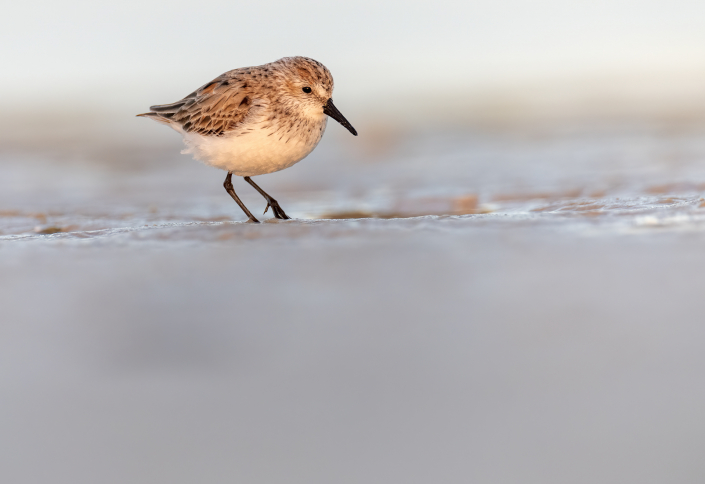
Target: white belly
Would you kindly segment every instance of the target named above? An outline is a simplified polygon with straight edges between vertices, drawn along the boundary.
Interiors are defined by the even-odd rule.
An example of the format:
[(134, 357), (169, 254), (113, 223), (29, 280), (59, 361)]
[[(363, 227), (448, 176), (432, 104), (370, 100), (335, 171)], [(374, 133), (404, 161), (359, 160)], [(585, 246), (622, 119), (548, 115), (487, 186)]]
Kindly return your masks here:
[(221, 137), (203, 136), (199, 134), (182, 132), (187, 148), (182, 151), (183, 154), (192, 154), (194, 158), (214, 167), (229, 171), (238, 176), (253, 176), (275, 172), (290, 167), (307, 156), (316, 147), (324, 132), (327, 119), (327, 115), (321, 121), (320, 129), (315, 129), (300, 136), (278, 132), (274, 132), (274, 128), (264, 129), (254, 126), (252, 130), (244, 133), (235, 133)]

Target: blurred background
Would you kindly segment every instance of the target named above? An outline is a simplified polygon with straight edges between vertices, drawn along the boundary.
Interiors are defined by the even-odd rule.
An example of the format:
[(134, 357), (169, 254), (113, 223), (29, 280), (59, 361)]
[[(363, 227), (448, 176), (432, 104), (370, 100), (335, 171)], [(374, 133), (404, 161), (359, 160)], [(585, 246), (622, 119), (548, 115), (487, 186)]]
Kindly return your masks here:
[[(585, 483), (702, 483), (705, 477), (704, 305), (700, 290), (705, 254), (705, 3), (692, 1), (473, 1), (244, 2), (126, 1), (114, 3), (38, 0), (4, 6), (0, 22), (0, 444), (0, 481), (16, 483), (364, 482)], [(251, 225), (221, 187), (225, 174), (180, 155), (181, 141), (171, 129), (135, 116), (154, 104), (174, 102), (225, 71), (294, 55), (305, 55), (323, 62), (336, 77), (335, 103), (361, 134), (355, 138), (334, 122), (309, 158), (287, 170), (256, 179), (295, 220)], [(257, 217), (265, 202), (239, 180), (234, 188)]]

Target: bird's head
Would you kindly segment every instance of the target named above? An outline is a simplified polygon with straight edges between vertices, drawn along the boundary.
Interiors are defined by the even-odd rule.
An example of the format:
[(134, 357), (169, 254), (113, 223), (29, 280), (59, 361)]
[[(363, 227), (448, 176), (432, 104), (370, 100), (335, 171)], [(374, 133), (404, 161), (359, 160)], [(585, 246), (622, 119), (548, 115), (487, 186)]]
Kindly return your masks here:
[(318, 118), (328, 115), (337, 121), (350, 131), (353, 135), (357, 136), (357, 132), (347, 120), (333, 104), (332, 97), (334, 83), (330, 71), (321, 63), (312, 59), (304, 57), (289, 57), (278, 60), (274, 63), (283, 75), (281, 79), (285, 88), (287, 104), (291, 105), (302, 115), (307, 117)]

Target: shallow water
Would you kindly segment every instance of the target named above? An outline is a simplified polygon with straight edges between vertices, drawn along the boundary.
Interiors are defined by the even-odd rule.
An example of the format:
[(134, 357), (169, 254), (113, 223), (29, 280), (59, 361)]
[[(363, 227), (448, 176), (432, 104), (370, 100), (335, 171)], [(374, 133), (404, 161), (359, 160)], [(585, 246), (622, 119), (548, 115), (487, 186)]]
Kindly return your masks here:
[[(353, 140), (330, 133), (311, 157), (290, 170), (256, 179), (295, 220), (249, 224), (222, 188), (223, 174), (179, 156), (177, 138), (159, 138), (159, 143), (90, 144), (58, 150), (11, 147), (0, 158), (0, 272), (2, 411), (0, 415), (0, 473), (7, 482), (123, 483), (128, 482), (472, 482), (485, 483), (702, 482), (705, 417), (703, 297), (699, 286), (705, 267), (705, 139), (700, 130), (641, 126), (611, 126), (548, 130), (488, 131), (457, 129), (439, 132), (385, 133)], [(258, 217), (264, 201), (240, 180), (234, 188)]]

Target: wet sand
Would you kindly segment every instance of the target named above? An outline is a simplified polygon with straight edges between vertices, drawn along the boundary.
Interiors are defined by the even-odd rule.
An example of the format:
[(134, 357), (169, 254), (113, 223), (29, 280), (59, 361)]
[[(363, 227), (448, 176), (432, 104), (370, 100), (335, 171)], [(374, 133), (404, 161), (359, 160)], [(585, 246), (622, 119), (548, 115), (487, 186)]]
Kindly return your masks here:
[[(295, 220), (249, 224), (221, 187), (223, 174), (178, 155), (179, 141), (167, 135), (150, 145), (141, 139), (52, 150), (12, 146), (0, 159), (0, 305), (2, 313), (1, 363), (0, 466), (7, 482), (95, 483), (154, 482), (334, 482), (621, 483), (702, 482), (705, 415), (703, 299), (699, 285), (705, 270), (705, 140), (699, 129), (672, 130), (651, 126), (608, 126), (558, 130), (484, 131), (464, 129), (391, 133), (358, 144), (329, 132), (320, 149), (293, 169), (257, 179)], [(263, 200), (242, 181), (234, 187), (256, 216), (264, 209)]]

